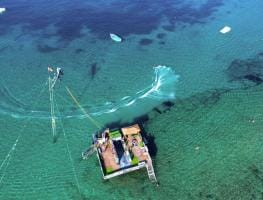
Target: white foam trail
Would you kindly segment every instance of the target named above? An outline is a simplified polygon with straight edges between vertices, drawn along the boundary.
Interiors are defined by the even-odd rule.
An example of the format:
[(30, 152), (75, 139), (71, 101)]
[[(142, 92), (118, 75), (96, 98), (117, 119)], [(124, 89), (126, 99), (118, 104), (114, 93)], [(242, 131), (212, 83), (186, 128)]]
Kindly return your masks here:
[[(128, 108), (135, 105), (139, 102), (143, 102), (147, 99), (155, 100), (159, 102), (171, 100), (175, 98), (175, 84), (179, 77), (171, 68), (164, 66), (159, 65), (159, 66), (153, 68), (154, 70), (154, 74), (153, 83), (149, 86), (137, 92), (136, 92), (134, 96), (127, 96), (123, 97), (115, 103), (107, 102), (103, 105), (94, 106), (90, 107), (86, 107), (89, 112), (89, 114), (95, 116), (99, 116), (104, 114), (113, 113), (119, 110), (124, 108)], [(29, 118), (27, 117), (36, 118), (49, 118), (50, 116), (48, 109), (46, 111), (34, 110), (29, 111), (23, 108), (14, 107), (14, 106), (6, 104), (3, 101), (0, 106), (0, 112), (11, 116), (17, 118)], [(82, 114), (80, 110), (77, 110), (74, 114), (70, 111), (62, 113), (60, 117), (67, 118), (71, 118), (75, 117), (79, 118), (83, 118), (86, 116)]]

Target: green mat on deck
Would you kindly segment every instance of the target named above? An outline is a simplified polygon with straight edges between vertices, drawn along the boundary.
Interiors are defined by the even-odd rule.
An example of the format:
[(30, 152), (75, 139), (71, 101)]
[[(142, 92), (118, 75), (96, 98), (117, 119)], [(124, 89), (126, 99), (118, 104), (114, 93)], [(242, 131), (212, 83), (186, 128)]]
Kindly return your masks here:
[(122, 136), (121, 135), (120, 131), (117, 130), (117, 131), (110, 132), (109, 134), (111, 139), (117, 138)]

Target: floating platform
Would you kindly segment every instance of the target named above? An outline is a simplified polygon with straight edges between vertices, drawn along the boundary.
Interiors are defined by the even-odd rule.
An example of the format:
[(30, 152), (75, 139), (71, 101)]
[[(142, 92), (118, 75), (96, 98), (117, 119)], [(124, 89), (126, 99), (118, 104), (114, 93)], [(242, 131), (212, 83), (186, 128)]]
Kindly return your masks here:
[(141, 134), (141, 130), (138, 124), (134, 124), (134, 125), (117, 129), (109, 130), (111, 129), (105, 129), (101, 132), (98, 133), (93, 136), (93, 141), (97, 154), (100, 164), (102, 173), (104, 179), (108, 179), (137, 170), (142, 168), (146, 168), (148, 173), (149, 179), (153, 182), (158, 183), (155, 175), (151, 157), (148, 150), (147, 146), (144, 141)]

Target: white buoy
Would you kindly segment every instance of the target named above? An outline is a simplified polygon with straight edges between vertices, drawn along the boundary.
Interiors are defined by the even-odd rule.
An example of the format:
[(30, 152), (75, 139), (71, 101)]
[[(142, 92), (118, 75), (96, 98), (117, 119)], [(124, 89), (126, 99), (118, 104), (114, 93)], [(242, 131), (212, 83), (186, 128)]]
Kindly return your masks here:
[(111, 33), (110, 32), (110, 36), (113, 41), (118, 42), (122, 42), (122, 38), (119, 36), (115, 34)]
[(223, 27), (220, 31), (220, 33), (225, 34), (231, 31), (231, 27), (227, 26)]
[(6, 8), (0, 8), (0, 14), (4, 13), (6, 10)]

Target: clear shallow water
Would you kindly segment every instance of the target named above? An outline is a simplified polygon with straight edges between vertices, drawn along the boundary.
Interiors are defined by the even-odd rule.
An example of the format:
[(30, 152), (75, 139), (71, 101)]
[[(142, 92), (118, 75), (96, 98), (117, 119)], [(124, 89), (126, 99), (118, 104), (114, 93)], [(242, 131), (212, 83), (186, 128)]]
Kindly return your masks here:
[[(160, 199), (165, 197), (183, 199), (262, 199), (262, 171), (261, 118), (261, 93), (262, 69), (263, 25), (258, 22), (262, 15), (261, 9), (263, 5), (261, 1), (169, 1), (129, 1), (125, 3), (118, 1), (76, 2), (64, 1), (57, 3), (50, 1), (1, 1), (0, 6), (8, 9), (0, 18), (1, 116), (1, 148), (0, 155), (1, 161), (0, 199), (106, 199)], [(63, 82), (57, 87), (56, 92), (60, 110), (65, 113), (74, 107), (63, 86), (68, 85), (88, 110), (99, 110), (107, 101), (119, 105), (121, 99), (126, 96), (136, 97), (136, 93), (152, 85), (155, 77), (153, 67), (160, 65), (168, 66), (179, 79), (172, 87), (164, 87), (175, 95), (174, 105), (169, 111), (163, 112), (163, 107), (149, 111), (169, 98), (156, 99), (150, 97), (109, 115), (103, 114), (96, 117), (101, 123), (122, 122), (144, 115), (144, 125), (147, 131), (152, 134), (154, 161), (157, 176), (161, 185), (157, 188), (149, 183), (145, 171), (141, 171), (104, 182), (95, 156), (86, 161), (80, 161), (81, 151), (89, 145), (91, 133), (96, 129), (88, 120), (75, 117), (63, 120), (66, 137), (59, 122), (57, 143), (53, 143), (49, 120), (43, 117), (49, 112), (49, 98), (47, 90), (37, 97), (47, 78), (47, 65), (62, 66), (65, 72)], [(125, 41), (119, 44), (112, 42), (108, 36), (111, 31), (124, 37)], [(218, 31), (226, 25), (232, 26), (232, 31), (224, 36)], [(43, 111), (42, 117), (30, 112), (34, 110)], [(78, 115), (79, 111), (73, 109), (73, 114)]]

